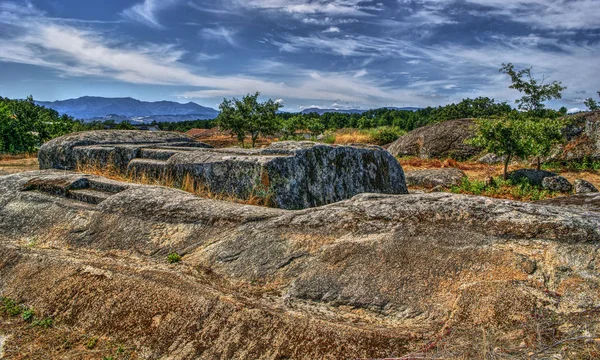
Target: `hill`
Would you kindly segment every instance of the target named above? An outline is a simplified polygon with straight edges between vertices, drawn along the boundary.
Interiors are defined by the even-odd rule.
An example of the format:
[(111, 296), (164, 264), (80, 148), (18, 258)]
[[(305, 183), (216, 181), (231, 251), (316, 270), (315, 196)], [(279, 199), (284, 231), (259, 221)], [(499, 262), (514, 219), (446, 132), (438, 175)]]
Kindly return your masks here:
[(211, 119), (217, 116), (219, 112), (212, 108), (202, 106), (192, 102), (184, 104), (170, 101), (146, 102), (128, 97), (124, 98), (110, 98), (85, 96), (75, 99), (70, 99), (50, 102), (38, 101), (35, 103), (55, 110), (62, 114), (67, 114), (76, 118), (86, 120), (106, 120), (113, 119), (120, 122), (126, 120), (135, 122), (170, 121), (179, 121), (201, 119)]

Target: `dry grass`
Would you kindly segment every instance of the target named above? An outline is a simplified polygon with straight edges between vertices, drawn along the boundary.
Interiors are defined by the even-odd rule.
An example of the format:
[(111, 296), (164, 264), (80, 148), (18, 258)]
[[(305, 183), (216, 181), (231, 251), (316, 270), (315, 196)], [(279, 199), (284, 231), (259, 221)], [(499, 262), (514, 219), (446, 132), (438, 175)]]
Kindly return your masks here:
[(179, 189), (203, 198), (225, 201), (257, 206), (273, 206), (272, 199), (272, 193), (261, 184), (254, 187), (246, 198), (241, 199), (229, 194), (213, 192), (207, 185), (197, 180), (191, 174), (186, 174), (180, 179), (175, 178), (170, 172), (162, 172), (157, 176), (153, 176), (145, 172), (132, 173), (134, 172), (124, 173), (112, 164), (106, 166), (102, 166), (93, 163), (91, 164), (77, 164), (76, 171), (87, 174), (100, 176), (117, 181), (147, 185), (162, 186)]
[[(236, 147), (240, 145), (236, 137), (229, 131), (220, 131), (217, 127), (210, 129), (192, 129), (185, 133), (196, 140), (208, 144), (217, 148)], [(267, 146), (274, 142), (280, 140), (275, 137), (258, 137), (255, 147), (259, 148)], [(244, 141), (244, 146), (247, 147), (251, 146), (251, 138), (247, 135)]]
[(373, 139), (371, 135), (367, 132), (356, 129), (341, 129), (336, 131), (334, 135), (335, 137), (334, 144), (339, 144), (341, 145), (357, 143), (369, 144), (373, 143)]
[(4, 154), (0, 153), (0, 161), (4, 162), (5, 161), (10, 161), (26, 159), (30, 159), (34, 158), (37, 159), (37, 153), (33, 153), (13, 154)]
[(33, 153), (27, 154), (20, 154), (14, 155), (10, 154), (0, 154), (0, 170), (5, 172), (12, 173), (18, 173), (26, 171), (39, 170), (39, 165), (37, 157), (37, 154)]

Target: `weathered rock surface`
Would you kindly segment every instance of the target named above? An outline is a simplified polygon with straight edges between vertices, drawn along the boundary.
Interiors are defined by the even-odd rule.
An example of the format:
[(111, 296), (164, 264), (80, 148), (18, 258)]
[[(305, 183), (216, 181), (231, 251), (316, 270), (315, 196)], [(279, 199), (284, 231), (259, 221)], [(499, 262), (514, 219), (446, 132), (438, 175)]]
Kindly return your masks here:
[(539, 204), (555, 206), (559, 206), (566, 209), (570, 208), (580, 212), (583, 211), (587, 211), (600, 212), (600, 193), (586, 193), (582, 194), (578, 194), (569, 196), (564, 196), (540, 201), (536, 202)]
[(531, 169), (520, 169), (509, 173), (508, 178), (514, 181), (519, 181), (525, 179), (531, 184), (537, 186), (542, 186), (543, 181), (545, 178), (558, 176), (557, 174), (547, 171), (543, 170)]
[(505, 158), (492, 153), (488, 153), (476, 160), (480, 163), (493, 165), (503, 163)]
[[(181, 182), (188, 175), (214, 193), (228, 195), (243, 199), (255, 195), (269, 198), (274, 206), (289, 209), (298, 209), (323, 205), (346, 199), (360, 193), (369, 192), (399, 194), (407, 192), (402, 168), (395, 158), (382, 148), (375, 146), (335, 146), (319, 144), (312, 142), (285, 142), (275, 143), (264, 149), (206, 149), (202, 143), (186, 142), (171, 135), (158, 133), (157, 143), (150, 142), (153, 138), (140, 137), (139, 132), (128, 133), (119, 137), (112, 132), (92, 132), (59, 138), (43, 146), (40, 152), (40, 168), (74, 169), (76, 163), (99, 162), (101, 166), (114, 165), (123, 172), (137, 176), (145, 175), (151, 178), (169, 177)], [(85, 137), (89, 134), (95, 144), (89, 145)], [(178, 145), (164, 145), (167, 140)]]
[(477, 154), (481, 150), (473, 146), (465, 144), (465, 140), (474, 137), (476, 130), (476, 124), (473, 119), (460, 119), (441, 122), (416, 129), (401, 137), (389, 146), (388, 150), (392, 155), (400, 157), (405, 156), (417, 156), (423, 158), (437, 158), (450, 157), (459, 159), (463, 159), (471, 157)]
[(599, 191), (598, 190), (594, 185), (587, 181), (582, 179), (575, 179), (574, 184), (574, 190), (576, 194), (596, 193)]
[(542, 181), (542, 187), (551, 191), (566, 192), (570, 192), (573, 187), (571, 183), (565, 178), (561, 176), (551, 176), (549, 177), (544, 177)]
[(109, 163), (121, 169), (126, 169), (129, 161), (140, 156), (141, 152), (145, 149), (197, 148), (210, 148), (211, 146), (197, 141), (181, 133), (169, 132), (163, 132), (111, 130), (92, 131), (73, 133), (54, 139), (42, 145), (38, 153), (40, 169), (55, 169), (74, 170), (79, 163), (93, 163), (104, 167)]
[(9, 175), (9, 173), (5, 171), (0, 170), (0, 176)]
[(567, 161), (580, 160), (587, 158), (592, 160), (600, 160), (600, 111), (594, 111), (568, 116), (572, 123), (563, 131), (567, 140), (566, 144), (558, 147), (550, 157), (551, 160)]
[[(4, 352), (30, 358), (49, 356), (43, 349), (62, 349), (54, 357), (75, 359), (81, 356), (81, 349), (39, 344), (62, 344), (72, 334), (100, 335), (104, 341), (122, 344), (147, 358), (189, 359), (240, 358), (385, 358), (427, 351), (445, 358), (478, 358), (482, 336), (494, 340), (494, 356), (526, 358), (531, 352), (543, 357), (579, 357), (573, 351), (589, 354), (600, 350), (596, 341), (555, 343), (579, 337), (596, 338), (600, 335), (600, 247), (600, 212), (445, 193), (398, 195), (365, 194), (327, 206), (297, 211), (256, 207), (199, 198), (174, 189), (112, 182), (98, 177), (60, 171), (38, 171), (0, 178), (0, 293), (34, 307), (38, 313), (53, 317), (57, 328), (39, 332), (37, 336), (9, 336)], [(180, 265), (167, 265), (166, 255), (174, 251), (184, 256)], [(2, 324), (4, 335), (14, 331), (15, 322)]]
[(418, 170), (407, 172), (405, 174), (407, 186), (415, 186), (430, 189), (437, 187), (449, 187), (453, 185), (460, 185), (462, 181), (467, 175), (461, 170), (454, 168), (444, 168), (440, 169), (436, 169)]

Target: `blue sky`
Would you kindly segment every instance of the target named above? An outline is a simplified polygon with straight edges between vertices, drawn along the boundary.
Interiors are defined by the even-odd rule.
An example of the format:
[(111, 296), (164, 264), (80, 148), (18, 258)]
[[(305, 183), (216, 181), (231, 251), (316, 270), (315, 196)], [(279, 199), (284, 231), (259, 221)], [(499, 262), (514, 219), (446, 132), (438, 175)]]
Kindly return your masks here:
[(0, 0), (0, 95), (21, 98), (31, 94), (38, 100), (57, 100), (88, 95), (116, 97), (129, 96), (144, 100), (194, 101), (202, 105), (217, 107), (222, 98), (260, 91), (264, 97), (280, 100), (289, 112), (312, 106), (343, 108), (368, 108), (386, 106), (436, 106), (458, 101), (466, 97), (488, 96), (500, 101), (512, 101), (520, 95), (509, 87), (508, 77), (498, 72), (502, 62), (514, 62), (518, 67), (534, 66), (534, 74), (563, 82), (568, 88), (562, 100), (549, 103), (551, 107), (583, 108), (582, 99), (592, 96), (600, 89), (600, 0), (331, 0), (327, 1), (305, 0), (48, 0), (12, 1)]

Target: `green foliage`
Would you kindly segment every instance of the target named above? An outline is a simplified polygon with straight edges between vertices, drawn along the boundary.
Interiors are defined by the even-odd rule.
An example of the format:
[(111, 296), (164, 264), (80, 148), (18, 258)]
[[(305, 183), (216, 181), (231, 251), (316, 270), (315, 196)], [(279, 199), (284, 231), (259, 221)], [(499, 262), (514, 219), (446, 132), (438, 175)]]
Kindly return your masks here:
[[(600, 106), (599, 105), (594, 99), (590, 97), (583, 102), (590, 111), (595, 111), (600, 110)], [(598, 95), (600, 96), (600, 91), (598, 91)]]
[(0, 153), (18, 153), (35, 152), (46, 141), (58, 136), (83, 129), (83, 124), (66, 115), (60, 116), (56, 111), (39, 106), (35, 104), (31, 96), (24, 100), (14, 100), (0, 97)]
[(52, 318), (45, 318), (43, 319), (37, 319), (33, 321), (32, 326), (36, 327), (40, 327), (46, 329), (52, 327), (54, 324), (54, 322)]
[(121, 122), (115, 126), (115, 129), (118, 130), (133, 130), (136, 128), (134, 127), (133, 127), (129, 121), (123, 121)]
[(562, 96), (561, 92), (566, 89), (561, 82), (553, 81), (551, 83), (545, 84), (546, 77), (539, 81), (532, 77), (531, 68), (527, 68), (517, 71), (512, 63), (505, 64), (503, 63), (500, 71), (510, 76), (512, 83), (509, 87), (525, 94), (521, 99), (516, 100), (519, 109), (526, 111), (534, 111), (543, 110), (544, 106), (543, 102), (552, 99), (560, 99)]
[(462, 183), (451, 187), (449, 191), (459, 194), (466, 194), (502, 198), (507, 198), (524, 201), (535, 201), (547, 199), (560, 194), (529, 184), (526, 179), (521, 179), (520, 181), (504, 180), (500, 178), (496, 178), (489, 182), (478, 180), (470, 180), (467, 178), (463, 178)]
[(525, 141), (525, 123), (516, 116), (509, 116), (486, 120), (485, 119), (477, 120), (477, 134), (473, 139), (467, 140), (469, 144), (480, 147), (487, 151), (495, 154), (499, 156), (505, 156), (504, 171), (503, 175), (505, 180), (507, 177), (507, 171), (508, 165), (512, 157), (517, 156), (526, 156), (528, 149)]
[(87, 349), (93, 349), (97, 344), (98, 338), (96, 337), (93, 337), (89, 338), (85, 345)]
[(4, 315), (13, 316), (18, 316), (22, 311), (22, 307), (18, 305), (16, 301), (13, 299), (6, 297), (1, 297), (0, 300), (0, 312), (6, 314)]
[(600, 171), (600, 161), (592, 159), (588, 157), (584, 157), (583, 159), (579, 160), (574, 160), (558, 162), (550, 162), (542, 164), (542, 168), (549, 171), (559, 172), (564, 171)]
[(490, 119), (483, 119), (477, 120), (478, 129), (475, 137), (466, 142), (479, 147), (489, 152), (505, 157), (503, 176), (507, 178), (508, 165), (513, 157), (528, 157), (533, 156), (538, 158), (547, 154), (553, 146), (564, 141), (562, 130), (565, 125), (563, 120), (555, 118), (539, 118), (532, 116), (528, 113), (516, 113), (508, 116)]
[(526, 119), (522, 120), (523, 124), (523, 144), (525, 148), (525, 155), (537, 157), (539, 166), (539, 158), (548, 154), (554, 146), (564, 141), (562, 130), (565, 126), (565, 122), (560, 119), (538, 118), (530, 117), (525, 114), (521, 115)]
[(22, 313), (22, 317), (24, 321), (29, 322), (33, 321), (34, 317), (34, 309), (32, 308), (24, 308)]
[(172, 264), (177, 263), (181, 261), (181, 256), (178, 254), (174, 252), (168, 255), (167, 258), (168, 263)]
[(389, 144), (393, 142), (406, 133), (406, 131), (401, 130), (395, 127), (388, 126), (382, 127), (371, 130), (370, 134), (376, 144), (381, 145)]
[(221, 111), (217, 119), (217, 124), (224, 130), (230, 130), (236, 135), (239, 142), (243, 145), (244, 139), (247, 133), (250, 134), (253, 148), (259, 135), (263, 136), (272, 135), (281, 129), (278, 118), (276, 114), (281, 105), (270, 99), (262, 103), (258, 103), (259, 91), (253, 95), (247, 94), (241, 100), (234, 98), (230, 100), (224, 99), (219, 107)]

